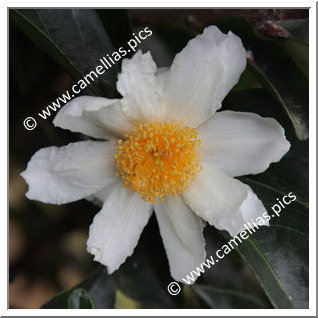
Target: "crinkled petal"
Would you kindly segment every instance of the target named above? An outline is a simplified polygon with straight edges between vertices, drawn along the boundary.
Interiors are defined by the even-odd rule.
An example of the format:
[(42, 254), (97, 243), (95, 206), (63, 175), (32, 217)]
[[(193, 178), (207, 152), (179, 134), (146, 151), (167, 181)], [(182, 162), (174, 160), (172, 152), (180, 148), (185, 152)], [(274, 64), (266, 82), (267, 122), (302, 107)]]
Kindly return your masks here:
[(95, 256), (94, 259), (107, 267), (109, 274), (113, 273), (125, 261), (127, 257), (131, 255), (138, 242), (140, 236), (152, 213), (152, 204), (142, 201), (138, 193), (134, 193), (120, 185), (116, 186), (106, 200), (101, 210), (94, 218), (89, 230), (89, 237), (87, 243), (87, 251)]
[(122, 102), (124, 112), (132, 121), (143, 122), (148, 122), (165, 120), (166, 110), (158, 80), (155, 74), (157, 69), (155, 64), (149, 52), (144, 54), (139, 51), (130, 59), (124, 59), (122, 63), (122, 70), (118, 77), (117, 88), (123, 97)]
[(195, 213), (194, 214), (184, 202), (181, 196), (167, 196), (164, 202), (155, 205), (155, 211), (158, 222), (161, 235), (165, 248), (169, 262), (171, 275), (176, 281), (180, 281), (194, 269), (204, 261), (206, 255), (205, 248), (205, 241), (203, 235), (203, 222)]
[(115, 176), (116, 171), (114, 165), (113, 152), (114, 144), (110, 142), (85, 141), (73, 143), (62, 147), (50, 147), (41, 149), (35, 153), (29, 162), (26, 170), (20, 174), (26, 181), (30, 188), (26, 194), (29, 199), (38, 200), (46, 203), (61, 204), (78, 200), (97, 192), (119, 178)]
[(132, 125), (124, 113), (123, 113), (120, 100), (113, 99), (113, 100), (101, 97), (83, 96), (73, 99), (59, 110), (53, 122), (55, 126), (70, 130), (73, 132), (78, 132), (95, 138), (108, 139), (122, 136), (133, 129)]
[(166, 87), (166, 96), (168, 107), (168, 116), (173, 119), (183, 121), (187, 126), (197, 127), (209, 118), (218, 109), (219, 109), (224, 98), (230, 90), (238, 81), (240, 76), (246, 65), (246, 52), (239, 37), (230, 32), (224, 35), (216, 26), (210, 26), (205, 29), (203, 33), (191, 40), (183, 50), (177, 54), (170, 69)]
[(278, 162), (286, 153), (290, 147), (290, 143), (285, 139), (284, 130), (276, 120), (272, 118), (263, 118), (256, 114), (250, 113), (227, 111), (223, 111), (215, 114), (213, 117), (198, 128), (199, 136), (202, 142), (202, 151), (204, 156), (204, 160), (210, 162), (231, 176), (237, 176), (260, 173), (266, 170), (272, 162)]
[(197, 174), (195, 181), (190, 183), (183, 193), (185, 201), (191, 209), (210, 224), (221, 230), (227, 230), (233, 237), (244, 229), (244, 224), (249, 221), (263, 215), (266, 211), (262, 203), (253, 192), (249, 186), (231, 177), (212, 165), (204, 162), (202, 171)]

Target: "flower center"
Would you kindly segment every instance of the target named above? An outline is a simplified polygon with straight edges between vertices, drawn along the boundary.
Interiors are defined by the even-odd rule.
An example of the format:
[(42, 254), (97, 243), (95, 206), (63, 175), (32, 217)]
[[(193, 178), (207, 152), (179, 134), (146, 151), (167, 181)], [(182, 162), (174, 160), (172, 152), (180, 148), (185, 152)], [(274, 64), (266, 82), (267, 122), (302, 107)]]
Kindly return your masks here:
[(147, 124), (141, 124), (129, 134), (125, 135), (125, 140), (118, 140), (115, 150), (116, 152), (114, 157), (118, 171), (117, 175), (121, 176), (124, 186), (129, 187), (131, 191), (139, 193), (144, 201), (157, 202), (157, 197), (164, 202), (164, 195), (175, 195), (182, 192), (188, 184), (201, 169), (200, 160), (201, 155), (198, 150), (201, 145), (197, 130), (175, 122), (156, 122), (158, 121)]

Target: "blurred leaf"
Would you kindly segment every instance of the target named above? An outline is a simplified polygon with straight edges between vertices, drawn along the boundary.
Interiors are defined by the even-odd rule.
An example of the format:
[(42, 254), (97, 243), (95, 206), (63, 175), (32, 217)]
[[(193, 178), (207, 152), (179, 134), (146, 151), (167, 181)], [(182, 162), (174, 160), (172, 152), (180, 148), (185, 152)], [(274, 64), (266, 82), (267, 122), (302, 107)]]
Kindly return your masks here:
[(223, 32), (231, 31), (240, 37), (245, 47), (251, 53), (250, 62), (247, 68), (263, 86), (276, 100), (284, 110), (293, 124), (297, 137), (302, 140), (308, 138), (309, 91), (308, 72), (308, 46), (305, 44), (293, 39), (284, 39), (267, 37), (261, 34), (243, 19), (228, 19), (217, 24)]
[(279, 43), (285, 50), (294, 61), (296, 65), (300, 68), (307, 78), (309, 78), (309, 46), (305, 43), (301, 41), (291, 38), (287, 38), (285, 39), (280, 39)]
[(139, 307), (139, 303), (128, 297), (119, 290), (117, 288), (116, 293), (116, 301), (114, 307), (116, 309), (138, 309)]
[(115, 298), (115, 285), (113, 280), (107, 273), (106, 269), (101, 266), (90, 276), (85, 280), (70, 290), (61, 293), (45, 304), (42, 308), (68, 308), (70, 303), (70, 299), (72, 299), (72, 304), (78, 303), (78, 299), (84, 299), (83, 301), (81, 300), (80, 305), (88, 304), (88, 298), (80, 292), (73, 294), (75, 290), (85, 290), (89, 297), (92, 301), (96, 309), (114, 308)]
[(197, 284), (193, 286), (193, 290), (204, 300), (206, 304), (215, 309), (227, 309), (250, 308), (264, 308), (264, 305), (262, 301), (256, 297), (250, 294), (245, 293), (235, 290), (217, 288), (210, 286), (206, 286)]
[(98, 15), (99, 15), (100, 19), (104, 26), (106, 32), (109, 36), (112, 42), (115, 49), (117, 50), (128, 42), (131, 38), (133, 33), (131, 19), (128, 10), (122, 9), (96, 9)]
[[(77, 80), (81, 79), (90, 72), (95, 70), (97, 66), (101, 64), (99, 60), (108, 53), (111, 54), (114, 50), (109, 38), (105, 32), (102, 24), (97, 14), (94, 10), (87, 9), (83, 10), (79, 9), (10, 9), (10, 19), (33, 41), (55, 59)], [(115, 84), (117, 79), (118, 65), (115, 64), (96, 80), (94, 74), (91, 81), (90, 88), (96, 95), (104, 95), (109, 98), (117, 96)]]
[(309, 18), (306, 18), (302, 19), (288, 19), (284, 21), (277, 21), (277, 23), (287, 30), (292, 34), (292, 36), (304, 41), (308, 42), (309, 34)]
[(81, 289), (76, 289), (72, 291), (68, 297), (68, 309), (92, 309), (94, 308), (94, 304), (91, 298), (85, 289), (79, 288)]
[(170, 49), (173, 54), (177, 54), (179, 52), (185, 47), (189, 40), (195, 36), (197, 34), (189, 34), (189, 28), (181, 22), (171, 20), (167, 23), (157, 26), (153, 28)]
[(238, 83), (235, 85), (231, 91), (232, 92), (238, 90), (245, 90), (250, 89), (259, 88), (263, 87), (261, 85), (257, 79), (252, 73), (250, 70), (246, 68), (243, 73), (242, 73)]
[(171, 296), (162, 286), (154, 269), (149, 262), (145, 254), (135, 251), (132, 257), (129, 258), (120, 268), (115, 274), (116, 283), (121, 292), (130, 298), (135, 300), (139, 303), (141, 308), (175, 308), (176, 306), (174, 302), (176, 299)]

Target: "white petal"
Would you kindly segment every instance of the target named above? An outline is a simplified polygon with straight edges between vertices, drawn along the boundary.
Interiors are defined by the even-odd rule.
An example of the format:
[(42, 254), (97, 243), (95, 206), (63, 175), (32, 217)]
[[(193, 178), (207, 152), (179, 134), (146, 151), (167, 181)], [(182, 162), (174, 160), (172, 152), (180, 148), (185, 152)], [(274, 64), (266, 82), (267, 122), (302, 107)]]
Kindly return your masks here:
[(171, 70), (167, 67), (162, 67), (157, 69), (156, 75), (155, 73), (158, 83), (158, 84), (160, 91), (164, 92), (166, 88), (167, 78), (168, 80), (169, 70)]
[(174, 119), (181, 120), (187, 125), (197, 127), (210, 117), (216, 110), (220, 108), (223, 99), (234, 85), (238, 82), (240, 75), (245, 68), (246, 63), (245, 50), (239, 37), (230, 32), (224, 35), (216, 26), (210, 26), (204, 30), (204, 33), (189, 41), (188, 45), (175, 57), (168, 76), (166, 96), (168, 105), (169, 116)]
[(198, 173), (194, 182), (191, 182), (183, 193), (184, 200), (190, 207), (195, 212), (210, 224), (221, 230), (227, 230), (233, 237), (244, 229), (244, 223), (248, 221), (252, 218), (256, 218), (266, 212), (265, 208), (261, 202), (247, 185), (227, 175), (217, 168), (204, 162), (202, 171)]
[[(269, 226), (269, 217), (267, 212), (262, 202), (258, 198), (251, 188), (247, 185), (242, 183), (242, 185), (246, 186), (248, 192), (247, 196), (238, 209), (230, 216), (220, 219), (217, 228), (226, 230), (233, 236), (248, 228), (255, 228), (255, 224), (261, 226)], [(258, 223), (260, 219), (258, 218), (262, 218), (261, 224)]]
[(26, 195), (29, 199), (38, 200), (46, 203), (61, 204), (79, 200), (100, 190), (116, 180), (113, 156), (113, 144), (109, 142), (103, 142), (86, 141), (73, 143), (62, 147), (50, 147), (41, 149), (35, 153), (29, 162), (26, 170), (21, 175), (29, 185), (29, 189)]
[(231, 176), (239, 176), (249, 174), (255, 174), (263, 172), (269, 167), (270, 163), (279, 161), (286, 153), (290, 147), (290, 143), (285, 139), (284, 130), (276, 120), (271, 118), (263, 118), (256, 114), (230, 111), (223, 111), (217, 113), (209, 120), (199, 127), (198, 131), (202, 144), (202, 151), (204, 155), (204, 160), (210, 162)]
[(115, 180), (108, 185), (97, 192), (92, 194), (85, 198), (87, 200), (91, 202), (100, 207), (102, 207), (104, 203), (109, 196), (113, 190), (117, 185), (122, 184), (122, 182), (120, 178), (116, 178)]
[(73, 132), (79, 132), (92, 137), (106, 139), (113, 138), (114, 136), (119, 137), (132, 130), (133, 126), (123, 112), (120, 101), (115, 99), (113, 100), (101, 97), (83, 96), (73, 99), (59, 110), (53, 122), (55, 126), (70, 130)]
[(130, 59), (124, 59), (122, 63), (122, 70), (118, 77), (117, 88), (123, 97), (122, 102), (124, 112), (131, 120), (141, 122), (150, 122), (156, 120), (160, 121), (165, 120), (166, 110), (163, 102), (162, 95), (157, 77), (155, 75), (157, 69), (150, 53), (143, 54), (139, 51)]
[(204, 226), (202, 220), (192, 212), (184, 202), (181, 196), (167, 196), (164, 202), (155, 205), (155, 211), (158, 222), (161, 235), (165, 248), (168, 257), (171, 275), (176, 281), (180, 281), (194, 269), (204, 261), (206, 255), (205, 248), (205, 241), (203, 235), (203, 230)]
[(109, 274), (117, 270), (122, 263), (132, 254), (142, 232), (150, 217), (152, 210), (152, 204), (142, 201), (137, 192), (133, 193), (129, 190), (121, 185), (116, 186), (106, 200), (101, 210), (94, 218), (89, 230), (89, 237), (87, 243), (87, 251), (95, 256), (94, 260), (98, 261), (107, 267)]

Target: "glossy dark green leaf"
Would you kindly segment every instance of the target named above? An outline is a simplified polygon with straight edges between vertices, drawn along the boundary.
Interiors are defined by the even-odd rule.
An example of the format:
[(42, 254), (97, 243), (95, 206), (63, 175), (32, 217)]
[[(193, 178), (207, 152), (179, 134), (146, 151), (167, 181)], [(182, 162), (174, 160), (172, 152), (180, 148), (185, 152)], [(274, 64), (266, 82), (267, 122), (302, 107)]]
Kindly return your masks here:
[[(96, 67), (101, 64), (100, 59), (108, 54), (111, 54), (114, 50), (110, 40), (108, 36), (105, 32), (102, 24), (97, 14), (94, 10), (87, 9), (83, 10), (79, 9), (10, 9), (10, 21), (14, 22), (26, 35), (61, 64), (77, 81), (92, 71), (96, 71)], [(90, 89), (97, 95), (102, 95), (108, 97), (113, 97), (117, 95), (115, 86), (118, 70), (118, 65), (114, 64), (111, 68), (97, 78), (92, 74), (93, 80), (90, 80)]]
[(209, 307), (216, 309), (227, 309), (250, 308), (264, 308), (263, 302), (253, 295), (245, 293), (235, 290), (231, 289), (227, 289), (217, 288), (210, 286), (195, 284), (192, 289), (200, 296)]
[(90, 296), (85, 289), (79, 288), (77, 288), (72, 291), (68, 297), (68, 309), (92, 309), (94, 308), (94, 304)]
[(259, 82), (276, 100), (286, 113), (293, 125), (298, 138), (302, 140), (308, 138), (309, 91), (308, 70), (308, 62), (309, 58), (307, 45), (297, 40), (291, 39), (286, 39), (272, 38), (262, 35), (243, 19), (229, 19), (218, 24), (222, 31), (226, 32), (230, 30), (234, 33), (240, 36), (246, 49), (250, 52), (250, 62), (247, 69), (256, 77)]
[[(200, 277), (195, 284), (191, 286), (196, 294), (209, 306), (213, 308), (272, 308), (271, 304), (257, 280), (247, 265), (237, 253), (233, 252), (217, 262)], [(215, 252), (228, 242), (218, 230), (211, 226), (205, 226), (204, 235), (206, 242), (206, 247), (207, 259), (211, 257), (216, 260)], [(198, 285), (207, 289), (197, 292), (196, 287)], [(249, 295), (253, 295), (249, 301)]]
[[(308, 308), (308, 236), (291, 226), (286, 226), (279, 224), (273, 224), (268, 228), (258, 229), (255, 234), (236, 248), (239, 253), (247, 263), (258, 279), (267, 295), (275, 308)], [(290, 213), (289, 217), (297, 217)], [(290, 212), (286, 209), (285, 215)]]
[[(297, 188), (308, 188), (305, 181), (300, 183), (300, 176), (296, 174), (306, 167), (306, 163), (296, 167), (298, 162), (290, 161), (294, 156), (292, 148), (290, 155), (285, 158), (281, 163), (264, 173), (264, 177), (260, 176), (246, 177), (240, 179), (249, 185), (263, 202), (272, 218), (270, 228), (260, 229), (247, 241), (243, 243), (238, 249), (240, 254), (248, 263), (261, 283), (274, 306), (280, 308), (308, 308), (308, 250), (309, 246), (308, 239), (309, 216), (307, 203), (300, 200), (298, 195)], [(281, 210), (279, 217), (274, 213), (272, 206), (277, 203), (286, 195), (291, 192), (296, 195), (297, 199)], [(297, 179), (298, 183), (291, 181), (288, 185), (288, 180), (292, 180), (288, 177), (288, 170)], [(276, 174), (278, 168), (285, 184), (283, 187), (281, 180)], [(294, 169), (288, 167), (293, 165)]]
[[(113, 280), (107, 273), (106, 269), (100, 266), (94, 273), (81, 283), (76, 286), (70, 290), (62, 292), (44, 305), (43, 308), (53, 308), (57, 309), (64, 308), (69, 308), (70, 304), (80, 306), (81, 304), (87, 306), (89, 305), (89, 301), (88, 296), (92, 300), (94, 307), (98, 309), (113, 308), (115, 301), (115, 285)], [(85, 294), (86, 293), (77, 291), (74, 295), (75, 290), (84, 290), (88, 294), (87, 298)]]

